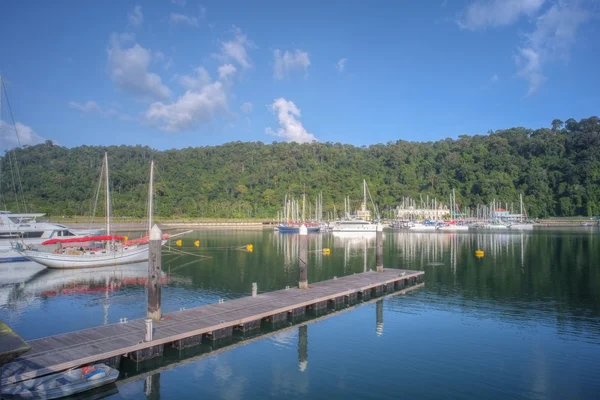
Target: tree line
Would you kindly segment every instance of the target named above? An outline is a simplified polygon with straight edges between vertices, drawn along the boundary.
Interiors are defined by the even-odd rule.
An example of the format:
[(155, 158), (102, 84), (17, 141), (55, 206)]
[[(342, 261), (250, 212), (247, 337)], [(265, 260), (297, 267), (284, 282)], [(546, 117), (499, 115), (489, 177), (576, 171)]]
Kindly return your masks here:
[[(15, 200), (22, 195), (29, 211), (44, 212), (51, 215), (89, 215), (93, 213), (104, 151), (108, 153), (113, 216), (143, 217), (146, 211), (150, 159), (154, 159), (156, 164), (155, 195), (156, 213), (161, 216), (237, 218), (246, 217), (274, 218), (283, 205), (285, 194), (299, 198), (305, 193), (312, 205), (318, 193), (323, 192), (323, 211), (344, 210), (344, 196), (350, 196), (355, 209), (362, 198), (362, 180), (366, 179), (373, 199), (381, 210), (393, 208), (403, 196), (436, 198), (446, 204), (453, 187), (461, 209), (491, 202), (517, 203), (521, 192), (530, 217), (600, 215), (600, 121), (597, 116), (579, 120), (553, 121), (550, 128), (530, 129), (520, 127), (432, 142), (411, 142), (402, 140), (362, 147), (332, 142), (303, 144), (293, 143), (232, 142), (221, 145), (159, 151), (146, 146), (84, 146), (68, 148), (49, 142), (15, 149), (1, 158), (0, 191), (2, 206), (13, 211), (24, 211), (22, 203)], [(102, 192), (95, 215), (104, 215)]]

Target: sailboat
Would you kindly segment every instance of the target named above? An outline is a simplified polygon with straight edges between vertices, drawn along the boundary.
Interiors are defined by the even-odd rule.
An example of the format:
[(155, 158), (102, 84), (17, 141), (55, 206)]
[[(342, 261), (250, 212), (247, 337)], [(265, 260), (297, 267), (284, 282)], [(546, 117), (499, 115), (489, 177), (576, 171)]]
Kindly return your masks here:
[(457, 206), (455, 194), (455, 190), (452, 188), (452, 193), (450, 197), (450, 222), (438, 227), (439, 231), (468, 231), (469, 228), (468, 225), (462, 224), (457, 224), (455, 219), (457, 212)]
[(523, 197), (521, 193), (520, 196), (520, 217), (518, 221), (512, 222), (509, 226), (510, 229), (521, 230), (532, 230), (534, 226), (533, 222), (528, 222), (526, 219), (526, 213), (524, 213), (523, 201)]
[(331, 231), (334, 232), (376, 232), (377, 224), (366, 220), (370, 213), (366, 208), (367, 200), (367, 187), (366, 180), (363, 180), (363, 189), (364, 195), (363, 202), (361, 206), (361, 210), (357, 210), (357, 216), (353, 218), (348, 218), (337, 221), (334, 222)]
[[(101, 267), (112, 266), (147, 261), (149, 256), (148, 240), (124, 241), (123, 237), (111, 234), (110, 217), (110, 200), (109, 179), (108, 158), (105, 152), (103, 165), (106, 190), (105, 204), (106, 214), (106, 235), (60, 239), (52, 239), (42, 243), (42, 247), (53, 245), (53, 251), (43, 251), (18, 243), (16, 250), (26, 258), (50, 268), (63, 269)], [(154, 164), (152, 160), (150, 168), (149, 201), (149, 230), (152, 225), (153, 172)]]

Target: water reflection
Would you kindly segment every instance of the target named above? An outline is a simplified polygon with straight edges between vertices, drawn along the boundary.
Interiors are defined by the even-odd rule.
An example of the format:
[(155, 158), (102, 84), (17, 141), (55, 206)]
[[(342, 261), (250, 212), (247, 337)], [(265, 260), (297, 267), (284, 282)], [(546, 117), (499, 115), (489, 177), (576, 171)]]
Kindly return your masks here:
[(152, 375), (147, 376), (144, 381), (144, 392), (146, 399), (151, 400), (160, 400), (160, 372)]
[[(41, 270), (24, 265), (23, 272), (28, 270), (34, 273), (28, 275), (22, 274), (22, 282), (0, 286), (0, 307), (8, 307), (13, 308), (34, 302), (37, 298), (48, 299), (53, 297), (86, 294), (95, 294), (102, 298), (107, 311), (110, 304), (110, 294), (118, 291), (127, 286), (146, 286), (148, 279), (148, 263), (137, 263), (114, 267), (106, 267), (91, 269), (58, 270), (54, 269)], [(0, 268), (0, 283), (4, 278), (4, 274), (8, 270)], [(162, 279), (163, 285), (169, 281), (165, 273)]]

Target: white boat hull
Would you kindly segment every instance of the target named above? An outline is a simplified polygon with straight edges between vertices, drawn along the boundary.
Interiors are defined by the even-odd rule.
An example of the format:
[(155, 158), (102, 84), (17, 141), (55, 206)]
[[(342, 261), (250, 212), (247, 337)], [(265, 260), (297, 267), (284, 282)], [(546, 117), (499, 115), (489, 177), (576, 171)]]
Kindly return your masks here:
[(345, 227), (340, 229), (336, 229), (335, 226), (332, 230), (332, 232), (370, 232), (375, 233), (376, 231), (376, 226), (372, 226), (374, 227), (363, 227), (349, 228)]
[(416, 232), (433, 232), (436, 230), (436, 226), (434, 225), (413, 225), (408, 228), (408, 230)]
[(522, 223), (514, 223), (516, 224), (512, 224), (508, 227), (511, 229), (518, 230), (533, 230), (534, 228), (534, 224)]
[(57, 373), (13, 384), (7, 385), (1, 389), (1, 395), (10, 398), (39, 399), (56, 399), (80, 393), (109, 384), (118, 379), (119, 371), (109, 367), (104, 364), (97, 364), (94, 366), (99, 371), (103, 371), (103, 375), (101, 375), (97, 378), (92, 377), (87, 378), (82, 375), (81, 368), (70, 370), (65, 372)]
[(469, 227), (465, 225), (461, 225), (455, 226), (457, 225), (452, 225), (450, 226), (442, 226), (438, 228), (441, 231), (455, 232), (456, 231), (468, 231), (469, 229)]
[(61, 269), (84, 268), (91, 268), (113, 266), (147, 261), (149, 257), (149, 249), (147, 245), (143, 245), (112, 252), (91, 254), (89, 253), (79, 255), (59, 254), (28, 250), (21, 251), (20, 253), (29, 260), (34, 261), (49, 268)]

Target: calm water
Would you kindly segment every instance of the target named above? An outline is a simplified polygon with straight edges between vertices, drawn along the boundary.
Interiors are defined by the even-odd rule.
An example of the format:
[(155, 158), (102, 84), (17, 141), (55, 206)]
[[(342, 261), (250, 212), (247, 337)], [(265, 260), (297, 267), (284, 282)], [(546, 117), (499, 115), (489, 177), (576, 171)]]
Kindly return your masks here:
[[(509, 234), (429, 234), (385, 232), (384, 266), (426, 270), (425, 287), (406, 295), (388, 297), (256, 339), (233, 339), (233, 347), (210, 353), (208, 346), (186, 350), (181, 354), (173, 352), (139, 366), (123, 363), (121, 381), (105, 393), (109, 398), (144, 399), (222, 398), (227, 400), (276, 398), (345, 399), (447, 398), (458, 399), (597, 399), (600, 395), (600, 380), (596, 377), (600, 358), (600, 230), (588, 229)], [(145, 316), (145, 264), (124, 267), (117, 270), (41, 271), (33, 264), (23, 263), (13, 266), (0, 264), (0, 318), (28, 339)], [(183, 238), (184, 246), (164, 253), (163, 313), (248, 295), (253, 281), (258, 283), (259, 291), (276, 290), (297, 284), (297, 236), (266, 231), (202, 231)], [(375, 268), (375, 237), (318, 235), (309, 235), (311, 252), (309, 281), (317, 281)], [(486, 251), (483, 260), (473, 256), (477, 247)], [(250, 253), (239, 247), (253, 243), (254, 251)], [(331, 248), (331, 256), (322, 255), (322, 248)], [(199, 238), (199, 249), (192, 243)]]

